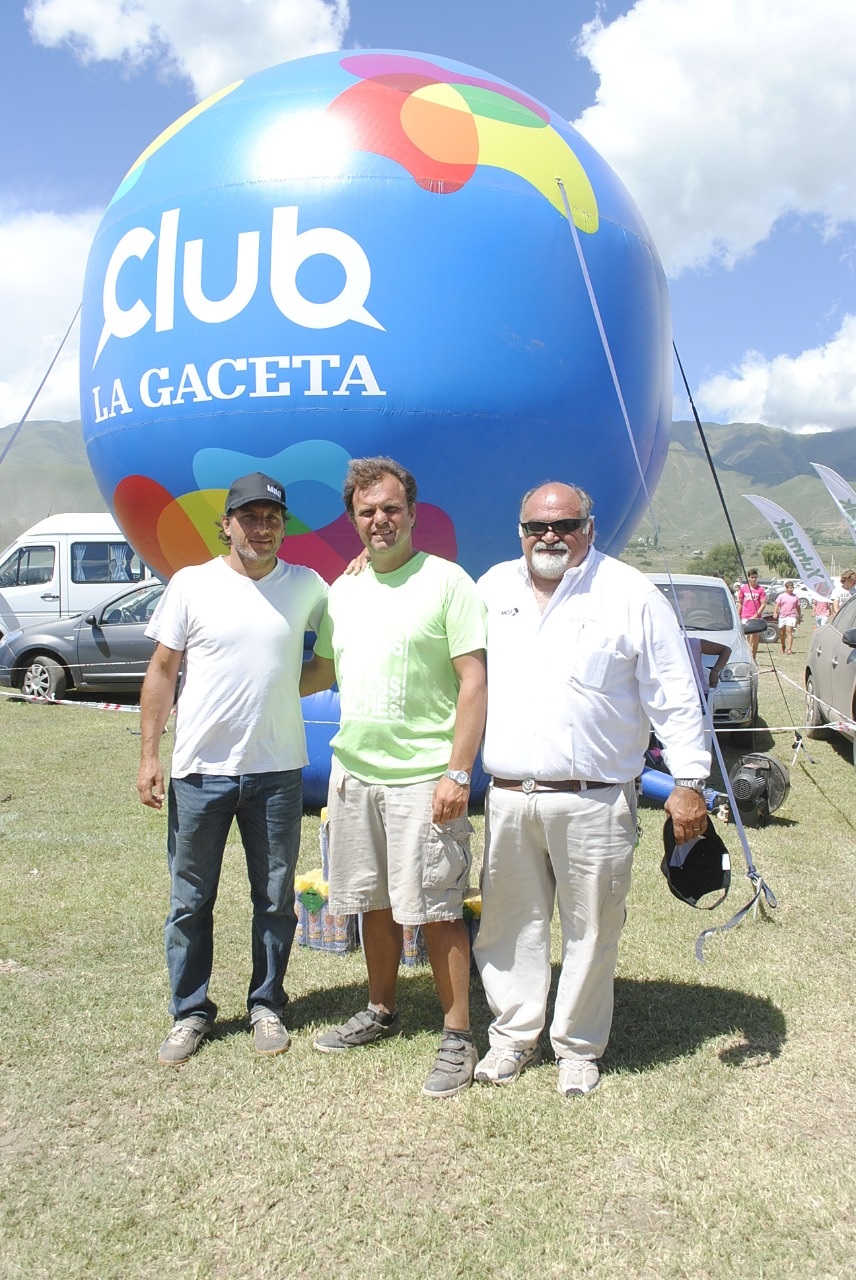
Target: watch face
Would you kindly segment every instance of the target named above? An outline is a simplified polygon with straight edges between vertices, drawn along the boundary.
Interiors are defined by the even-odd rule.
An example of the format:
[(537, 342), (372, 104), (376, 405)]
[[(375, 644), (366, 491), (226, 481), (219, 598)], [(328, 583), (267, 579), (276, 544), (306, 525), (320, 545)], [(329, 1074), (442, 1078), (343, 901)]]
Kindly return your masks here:
[(465, 785), (469, 783), (469, 775), (464, 771), (455, 771), (449, 770), (447, 772), (447, 776), (460, 785)]

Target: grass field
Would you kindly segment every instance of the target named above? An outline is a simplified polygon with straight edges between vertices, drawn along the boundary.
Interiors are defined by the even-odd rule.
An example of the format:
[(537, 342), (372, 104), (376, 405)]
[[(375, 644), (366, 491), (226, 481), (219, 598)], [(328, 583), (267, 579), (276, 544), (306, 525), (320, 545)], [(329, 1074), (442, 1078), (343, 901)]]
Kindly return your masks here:
[[(749, 833), (755, 860), (780, 904), (708, 943), (704, 966), (694, 960), (693, 940), (704, 924), (722, 922), (750, 896), (734, 827), (722, 828), (736, 869), (730, 901), (709, 916), (672, 899), (660, 874), (662, 811), (645, 806), (628, 921), (620, 948), (615, 1021), (600, 1088), (586, 1100), (564, 1100), (556, 1093), (556, 1067), (548, 1061), (508, 1089), (475, 1088), (446, 1103), (422, 1098), (420, 1088), (433, 1056), (440, 1016), (427, 969), (403, 971), (399, 1000), (407, 1032), (400, 1040), (333, 1060), (310, 1047), (316, 1030), (347, 1017), (365, 1002), (363, 958), (296, 949), (289, 970), (291, 1052), (273, 1060), (256, 1058), (244, 1021), (250, 905), (239, 844), (231, 845), (218, 908), (213, 995), (221, 1007), (216, 1036), (181, 1070), (158, 1067), (155, 1050), (169, 1026), (161, 934), (167, 896), (163, 817), (140, 807), (134, 791), (138, 721), (134, 715), (0, 701), (0, 1082), (0, 1278), (245, 1280), (266, 1277), (744, 1277), (850, 1277), (856, 1251), (856, 1042), (853, 1011), (856, 830), (852, 753), (845, 742), (813, 742), (793, 761), (793, 733), (759, 734), (758, 750), (772, 750), (791, 770), (791, 794), (767, 827)], [(770, 727), (803, 723), (800, 689), (777, 683), (762, 645), (761, 712)], [(809, 629), (797, 631), (797, 654), (776, 664), (799, 685)], [(318, 819), (307, 815), (301, 867), (318, 863)], [(489, 1012), (473, 979), (474, 1027), (484, 1049)]]

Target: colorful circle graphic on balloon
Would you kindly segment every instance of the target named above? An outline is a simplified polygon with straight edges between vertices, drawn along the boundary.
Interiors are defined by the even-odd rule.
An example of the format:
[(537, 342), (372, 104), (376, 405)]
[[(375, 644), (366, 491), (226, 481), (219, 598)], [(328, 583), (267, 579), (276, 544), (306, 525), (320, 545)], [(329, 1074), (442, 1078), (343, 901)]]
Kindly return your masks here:
[[(392, 51), (358, 51), (297, 59), (225, 87), (163, 131), (131, 167), (106, 212), (90, 254), (84, 293), (80, 377), (84, 436), (95, 479), (135, 548), (163, 576), (222, 551), (217, 522), (234, 476), (261, 469), (285, 483), (290, 514), (282, 555), (334, 578), (360, 547), (340, 498), (350, 458), (390, 454), (414, 472), (420, 485), (416, 545), (459, 560), (472, 574), (518, 552), (517, 513), (522, 491), (551, 477), (576, 481), (595, 496), (599, 546), (618, 551), (635, 525), (665, 463), (671, 408), (669, 302), (657, 253), (636, 207), (614, 174), (581, 136), (534, 97), (485, 72), (444, 58)], [(629, 438), (610, 370), (612, 358), (634, 437)]]

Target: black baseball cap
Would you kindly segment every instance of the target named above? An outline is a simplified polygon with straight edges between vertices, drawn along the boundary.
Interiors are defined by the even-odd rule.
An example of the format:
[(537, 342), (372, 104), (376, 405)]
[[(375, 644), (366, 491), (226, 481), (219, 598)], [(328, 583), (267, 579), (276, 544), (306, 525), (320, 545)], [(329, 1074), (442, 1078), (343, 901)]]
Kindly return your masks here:
[(267, 501), (277, 503), (285, 509), (286, 503), (285, 489), (281, 482), (260, 472), (256, 472), (235, 479), (228, 492), (225, 507), (225, 514), (229, 514), (234, 510), (255, 501)]
[(665, 821), (663, 835), (665, 853), (660, 867), (674, 896), (694, 908), (704, 895), (719, 891), (722, 895), (718, 902), (726, 896), (730, 885), (731, 873), (730, 860), (727, 848), (708, 817), (705, 834), (680, 846), (676, 846), (672, 820), (669, 816)]

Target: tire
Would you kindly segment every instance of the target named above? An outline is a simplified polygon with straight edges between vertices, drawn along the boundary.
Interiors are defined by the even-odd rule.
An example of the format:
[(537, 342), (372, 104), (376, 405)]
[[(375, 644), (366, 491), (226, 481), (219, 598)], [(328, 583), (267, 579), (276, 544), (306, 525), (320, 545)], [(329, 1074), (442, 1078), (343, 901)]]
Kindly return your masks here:
[(762, 637), (763, 641), (767, 644), (771, 644), (776, 642), (778, 638), (778, 628), (775, 622), (768, 620), (766, 629)]
[(22, 686), (22, 690), (25, 694), (50, 699), (61, 699), (66, 692), (68, 683), (66, 671), (54, 658), (43, 654), (37, 654), (32, 657), (24, 670)]
[(813, 682), (810, 674), (807, 674), (805, 683), (806, 695), (805, 720), (806, 725), (805, 736), (811, 739), (819, 739), (826, 736), (826, 728), (820, 710), (819, 705), (814, 695)]

